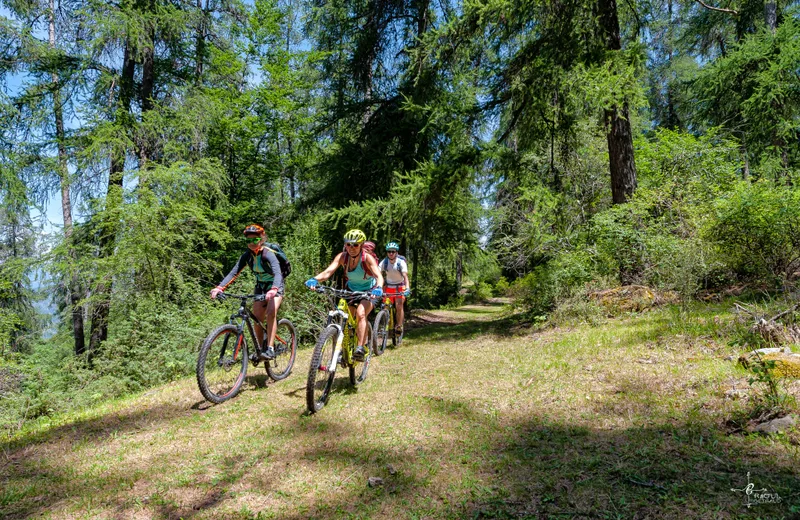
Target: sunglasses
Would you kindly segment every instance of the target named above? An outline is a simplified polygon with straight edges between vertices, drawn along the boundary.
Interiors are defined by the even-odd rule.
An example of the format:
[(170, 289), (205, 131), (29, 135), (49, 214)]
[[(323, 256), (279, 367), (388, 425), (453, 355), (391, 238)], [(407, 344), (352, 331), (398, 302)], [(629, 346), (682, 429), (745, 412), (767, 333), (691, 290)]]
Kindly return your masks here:
[(361, 244), (357, 243), (345, 243), (345, 246), (348, 247), (352, 247), (354, 248), (359, 246)]
[(244, 241), (248, 244), (256, 244), (261, 241), (261, 237), (246, 237)]
[(397, 254), (397, 250), (388, 250), (387, 253), (390, 254)]

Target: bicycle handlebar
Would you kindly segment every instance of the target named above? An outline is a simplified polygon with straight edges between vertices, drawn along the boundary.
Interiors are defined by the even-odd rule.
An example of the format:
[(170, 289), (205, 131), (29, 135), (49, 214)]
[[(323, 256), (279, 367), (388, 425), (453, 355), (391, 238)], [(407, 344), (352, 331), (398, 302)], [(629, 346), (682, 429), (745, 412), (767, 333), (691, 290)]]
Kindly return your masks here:
[(368, 299), (377, 299), (377, 297), (369, 292), (361, 291), (353, 291), (341, 289), (337, 289), (327, 286), (319, 285), (312, 289), (313, 291), (321, 294), (326, 292), (330, 293), (335, 296), (339, 297), (356, 296), (362, 296)]
[(252, 299), (255, 301), (262, 301), (266, 298), (264, 294), (258, 295), (244, 295), (221, 292), (217, 294), (216, 299), (223, 301), (229, 298), (234, 299), (238, 299), (243, 300)]

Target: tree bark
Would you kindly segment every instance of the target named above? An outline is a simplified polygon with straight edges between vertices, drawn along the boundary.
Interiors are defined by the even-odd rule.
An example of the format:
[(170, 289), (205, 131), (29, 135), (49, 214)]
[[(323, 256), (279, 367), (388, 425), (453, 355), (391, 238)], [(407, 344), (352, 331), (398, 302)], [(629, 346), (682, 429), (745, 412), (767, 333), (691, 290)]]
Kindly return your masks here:
[[(83, 313), (79, 301), (79, 281), (76, 269), (76, 255), (72, 242), (73, 226), (69, 185), (69, 176), (67, 152), (66, 148), (63, 112), (60, 87), (60, 79), (57, 71), (53, 70), (52, 74), (53, 90), (53, 108), (58, 156), (58, 174), (60, 179), (62, 214), (65, 240), (68, 250), (68, 269), (70, 280), (67, 288), (66, 301), (67, 306), (71, 311), (75, 355), (81, 355), (86, 351), (84, 333)], [(55, 0), (49, 0), (49, 45), (51, 49), (56, 49), (55, 6)]]
[[(605, 111), (605, 127), (607, 136), (609, 157), (612, 194), (612, 199), (615, 204), (625, 203), (633, 195), (637, 186), (635, 162), (631, 128), (629, 119), (627, 101), (621, 108), (616, 105)], [(616, 0), (598, 0), (599, 18), (605, 41), (606, 51), (621, 51), (621, 42)]]
[(777, 29), (777, 3), (773, 0), (767, 0), (764, 5), (765, 21), (767, 27), (774, 35)]
[(195, 59), (195, 85), (200, 85), (202, 81), (205, 51), (206, 19), (206, 9), (203, 9), (202, 4), (202, 0), (197, 0), (196, 6), (200, 14), (200, 21), (196, 30)]
[(628, 114), (627, 104), (624, 104), (621, 115), (616, 106), (605, 112), (607, 137), (610, 167), (612, 194), (613, 204), (619, 204), (627, 202), (637, 188), (636, 172), (631, 129)]
[[(118, 228), (118, 212), (122, 204), (123, 188), (123, 176), (126, 150), (113, 150), (111, 158), (105, 212), (101, 226), (100, 245), (100, 255), (107, 258), (113, 255), (114, 244)], [(101, 343), (107, 339), (108, 318), (110, 307), (111, 279), (106, 275), (101, 274), (101, 279), (97, 282), (94, 292), (96, 300), (92, 313), (91, 333), (89, 351), (93, 352), (100, 347)], [(126, 41), (122, 71), (119, 87), (120, 94), (116, 118), (118, 125), (128, 125), (124, 120), (130, 116), (130, 105), (133, 98), (133, 89), (135, 65), (130, 41)]]

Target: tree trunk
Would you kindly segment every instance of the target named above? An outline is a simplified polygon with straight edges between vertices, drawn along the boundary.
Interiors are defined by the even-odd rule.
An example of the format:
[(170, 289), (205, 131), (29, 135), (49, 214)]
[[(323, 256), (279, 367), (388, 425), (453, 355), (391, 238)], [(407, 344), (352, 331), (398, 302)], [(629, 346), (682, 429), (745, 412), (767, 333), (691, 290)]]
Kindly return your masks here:
[[(605, 111), (605, 127), (607, 135), (613, 203), (617, 204), (626, 202), (633, 194), (637, 186), (635, 163), (631, 128), (629, 119), (627, 102), (620, 108), (616, 105)], [(600, 23), (604, 34), (606, 50), (611, 51), (621, 51), (621, 45), (619, 23), (617, 11), (616, 0), (599, 0), (598, 7), (600, 15)]]
[(460, 291), (462, 287), (463, 271), (463, 252), (459, 251), (456, 257), (456, 282), (457, 290)]
[(200, 13), (200, 21), (196, 30), (195, 59), (195, 85), (200, 85), (202, 81), (203, 69), (205, 52), (206, 11), (202, 6), (202, 0), (197, 0), (196, 5), (197, 8)]
[(767, 27), (774, 35), (777, 29), (777, 3), (773, 0), (767, 0), (764, 5), (765, 21)]
[[(58, 151), (58, 172), (60, 180), (62, 213), (65, 241), (68, 248), (68, 269), (70, 280), (67, 290), (66, 303), (72, 314), (72, 323), (75, 355), (81, 355), (86, 351), (84, 333), (83, 313), (79, 301), (79, 281), (76, 269), (76, 255), (72, 242), (73, 226), (69, 185), (69, 178), (68, 161), (65, 140), (63, 109), (60, 97), (60, 82), (58, 73), (55, 69), (52, 73), (53, 91), (53, 110), (55, 122), (56, 139)], [(56, 49), (55, 16), (55, 0), (49, 0), (49, 44), (51, 49)]]
[(637, 186), (636, 172), (630, 123), (628, 119), (627, 104), (624, 104), (621, 115), (616, 107), (605, 111), (607, 137), (610, 167), (612, 194), (612, 199), (614, 204), (626, 203), (633, 194)]
[[(142, 51), (142, 77), (140, 93), (140, 101), (142, 112), (142, 121), (144, 124), (146, 114), (153, 109), (154, 104), (152, 99), (155, 79), (154, 61), (155, 31), (150, 31), (150, 39), (145, 45)], [(151, 149), (149, 139), (146, 131), (140, 133), (141, 140), (138, 144), (139, 167), (140, 172), (146, 169), (148, 162), (152, 160), (153, 150)], [(144, 181), (140, 177), (140, 183)]]
[[(109, 174), (105, 211), (102, 220), (100, 240), (100, 256), (106, 258), (112, 256), (119, 222), (118, 215), (123, 199), (123, 176), (126, 150), (113, 150)], [(108, 318), (110, 307), (111, 278), (108, 274), (103, 273), (95, 288), (94, 295), (96, 299), (92, 313), (91, 333), (89, 351), (94, 352), (107, 337)], [(120, 93), (117, 114), (117, 124), (122, 127), (128, 123), (120, 120), (130, 117), (130, 106), (133, 96), (133, 87), (135, 64), (130, 41), (127, 41), (124, 53), (123, 66), (119, 87)]]

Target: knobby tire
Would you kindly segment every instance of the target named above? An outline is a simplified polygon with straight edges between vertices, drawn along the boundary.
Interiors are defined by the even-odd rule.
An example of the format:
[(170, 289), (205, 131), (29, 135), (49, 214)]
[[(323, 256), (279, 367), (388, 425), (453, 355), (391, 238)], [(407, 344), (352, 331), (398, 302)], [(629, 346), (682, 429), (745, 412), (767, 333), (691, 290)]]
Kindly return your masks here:
[(328, 401), (335, 373), (329, 369), (336, 360), (332, 359), (339, 331), (336, 326), (329, 325), (321, 332), (313, 351), (307, 380), (306, 395), (306, 402), (308, 411), (313, 414), (322, 409)]
[(376, 315), (373, 326), (374, 334), (373, 351), (377, 357), (384, 353), (387, 344), (389, 331), (388, 327), (390, 318), (388, 309), (382, 310)]
[(247, 345), (244, 334), (239, 334), (236, 326), (229, 324), (220, 326), (208, 335), (201, 346), (197, 364), (196, 373), (198, 385), (202, 394), (208, 401), (219, 404), (230, 399), (239, 393), (246, 376), (248, 360)]
[(291, 321), (284, 318), (277, 322), (276, 336), (274, 344), (275, 358), (265, 362), (266, 370), (269, 377), (275, 381), (283, 380), (290, 375), (296, 356), (297, 340), (295, 328)]

